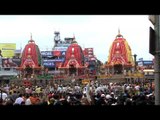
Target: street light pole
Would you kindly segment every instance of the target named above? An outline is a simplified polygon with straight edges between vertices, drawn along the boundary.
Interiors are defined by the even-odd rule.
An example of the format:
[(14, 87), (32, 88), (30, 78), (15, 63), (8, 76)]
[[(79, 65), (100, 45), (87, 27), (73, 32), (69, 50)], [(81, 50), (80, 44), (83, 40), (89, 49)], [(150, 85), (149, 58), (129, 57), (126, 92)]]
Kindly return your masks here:
[(159, 31), (160, 27), (160, 21), (159, 17), (160, 17), (159, 15), (156, 15), (155, 18), (155, 39), (156, 43), (155, 48), (156, 46), (155, 50), (156, 49), (154, 57), (155, 57), (154, 69), (155, 71), (155, 82), (154, 80), (155, 84), (155, 105), (160, 105), (160, 29)]
[(2, 94), (3, 94), (2, 89), (0, 89), (1, 93), (0, 91), (1, 94), (0, 105), (3, 103)]
[(137, 70), (137, 64), (136, 59), (137, 55), (136, 54), (132, 55), (134, 56), (135, 67), (134, 65), (135, 69), (135, 73)]

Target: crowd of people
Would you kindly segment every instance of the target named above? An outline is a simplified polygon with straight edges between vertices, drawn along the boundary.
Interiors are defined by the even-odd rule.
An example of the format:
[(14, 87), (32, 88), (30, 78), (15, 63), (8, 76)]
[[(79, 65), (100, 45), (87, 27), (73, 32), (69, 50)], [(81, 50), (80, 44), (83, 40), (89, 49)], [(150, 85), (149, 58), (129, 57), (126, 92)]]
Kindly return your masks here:
[(12, 106), (21, 105), (47, 105), (51, 106), (60, 105), (98, 105), (102, 106), (129, 105), (154, 105), (155, 98), (154, 93), (154, 88), (150, 81), (137, 82), (131, 83), (119, 82), (111, 82), (103, 83), (96, 80), (94, 80), (87, 84), (83, 84), (77, 83), (75, 82), (66, 84), (60, 83), (55, 83), (52, 85), (43, 86), (39, 85), (26, 86), (22, 85), (17, 85), (13, 83), (11, 84), (7, 84), (1, 85), (0, 101), (1, 105), (14, 105)]

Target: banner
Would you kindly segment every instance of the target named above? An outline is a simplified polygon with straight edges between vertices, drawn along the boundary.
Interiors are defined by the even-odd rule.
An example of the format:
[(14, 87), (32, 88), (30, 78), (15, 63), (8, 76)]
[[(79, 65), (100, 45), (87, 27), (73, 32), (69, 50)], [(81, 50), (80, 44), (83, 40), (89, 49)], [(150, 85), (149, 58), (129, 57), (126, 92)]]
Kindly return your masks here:
[(153, 61), (143, 61), (143, 65), (153, 65)]
[(13, 63), (15, 63), (19, 68), (21, 64), (21, 59), (19, 58), (14, 58), (12, 59)]
[(55, 46), (54, 51), (65, 51), (69, 48), (67, 47), (56, 47)]
[(69, 47), (71, 44), (70, 43), (66, 44), (68, 43), (64, 44), (65, 43), (61, 44), (57, 44), (57, 48), (60, 47)]
[(143, 61), (138, 61), (138, 66), (143, 66)]
[(54, 49), (53, 54), (55, 56), (59, 56), (57, 57), (61, 56), (61, 51), (55, 51)]
[(143, 58), (139, 58), (139, 61), (143, 61)]
[(47, 62), (63, 62), (65, 60), (63, 59), (45, 59), (42, 61)]
[(20, 66), (21, 61), (19, 57), (19, 59), (17, 58), (18, 59), (7, 58), (3, 58), (2, 61), (2, 67), (10, 67), (8, 68), (12, 67), (16, 67)]
[(53, 68), (55, 67), (55, 63), (52, 61), (43, 61), (43, 65), (46, 67)]
[(64, 56), (65, 56), (66, 52), (67, 51), (61, 51), (61, 55)]
[(12, 58), (14, 55), (14, 53), (16, 49), (16, 44), (14, 43), (0, 43), (0, 49), (2, 53), (1, 53), (3, 57), (10, 58)]
[(43, 57), (53, 57), (52, 51), (41, 51), (42, 58)]

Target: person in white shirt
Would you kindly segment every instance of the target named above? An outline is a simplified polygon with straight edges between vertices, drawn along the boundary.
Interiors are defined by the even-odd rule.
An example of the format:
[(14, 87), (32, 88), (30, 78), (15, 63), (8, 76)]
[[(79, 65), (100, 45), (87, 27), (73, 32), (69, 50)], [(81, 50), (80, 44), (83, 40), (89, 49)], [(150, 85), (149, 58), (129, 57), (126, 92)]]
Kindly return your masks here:
[(3, 91), (1, 96), (1, 92), (0, 95), (0, 100), (2, 95), (3, 102), (7, 97), (8, 95), (5, 93)]
[(21, 103), (25, 100), (22, 98), (22, 94), (20, 94), (18, 98), (17, 97), (14, 103), (14, 105), (21, 105)]
[(30, 98), (30, 96), (28, 94), (26, 97), (25, 105), (31, 105), (32, 104)]

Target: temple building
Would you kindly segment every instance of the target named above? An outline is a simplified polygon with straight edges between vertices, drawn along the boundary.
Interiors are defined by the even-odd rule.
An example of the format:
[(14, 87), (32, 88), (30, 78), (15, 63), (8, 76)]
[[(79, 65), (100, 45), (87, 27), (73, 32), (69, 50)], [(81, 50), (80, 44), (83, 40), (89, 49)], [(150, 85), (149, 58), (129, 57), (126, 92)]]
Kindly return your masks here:
[(78, 45), (77, 41), (74, 40), (76, 39), (74, 39), (71, 44), (68, 48), (65, 55), (65, 61), (59, 66), (59, 70), (63, 70), (65, 74), (70, 75), (83, 75), (85, 74), (85, 70), (87, 67), (85, 65), (85, 61), (83, 52), (82, 48)]
[(97, 71), (97, 59), (94, 53), (94, 48), (84, 48), (83, 52), (84, 54), (85, 59), (85, 63), (88, 67), (90, 76), (91, 75), (96, 75)]
[(42, 63), (41, 59), (42, 60), (40, 51), (38, 46), (36, 45), (34, 39), (33, 41), (32, 36), (31, 34), (31, 38), (28, 42), (28, 43), (23, 50), (21, 58), (21, 62), (20, 67), (17, 67), (17, 69), (22, 73), (20, 73), (22, 76), (22, 78), (29, 78), (34, 77), (35, 74), (40, 74), (40, 73), (42, 70)]
[(109, 74), (124, 74), (125, 72), (132, 71), (134, 67), (135, 64), (133, 58), (132, 52), (130, 47), (128, 43), (124, 37), (123, 39), (123, 37), (120, 33), (120, 31), (118, 31), (118, 34), (112, 44), (110, 48), (109, 53), (108, 60), (105, 66), (106, 70), (106, 73)]

